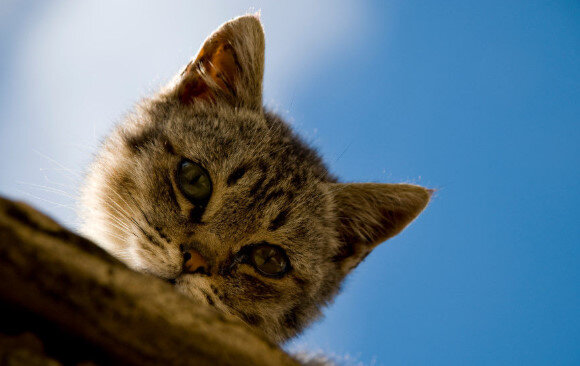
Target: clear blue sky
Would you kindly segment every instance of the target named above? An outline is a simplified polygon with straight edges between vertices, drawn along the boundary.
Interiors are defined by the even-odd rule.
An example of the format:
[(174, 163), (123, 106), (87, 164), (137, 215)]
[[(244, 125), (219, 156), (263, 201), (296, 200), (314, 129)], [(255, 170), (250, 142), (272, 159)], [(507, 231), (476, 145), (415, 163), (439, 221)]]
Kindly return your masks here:
[(73, 192), (78, 179), (42, 154), (55, 159), (80, 174), (97, 143), (133, 102), (171, 76), (196, 50), (203, 37), (223, 21), (253, 7), (261, 10), (267, 34), (266, 103), (282, 112), (305, 137), (319, 148), (334, 172), (346, 181), (414, 182), (439, 190), (423, 215), (400, 236), (383, 244), (358, 268), (324, 318), (293, 343), (351, 357), (370, 365), (565, 365), (580, 364), (580, 8), (577, 1), (404, 1), (296, 1), (291, 6), (251, 1), (219, 1), (211, 5), (160, 2), (157, 6), (118, 5), (114, 2), (25, 1), (6, 1), (0, 8), (0, 194), (29, 200), (67, 223), (75, 221), (73, 213), (32, 196), (69, 205), (73, 200), (33, 187), (34, 183)]

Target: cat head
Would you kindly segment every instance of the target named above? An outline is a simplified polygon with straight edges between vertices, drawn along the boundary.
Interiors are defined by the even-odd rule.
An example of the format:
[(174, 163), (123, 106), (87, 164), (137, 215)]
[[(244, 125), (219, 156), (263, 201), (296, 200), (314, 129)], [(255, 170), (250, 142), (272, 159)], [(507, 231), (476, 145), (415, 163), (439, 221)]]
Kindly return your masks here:
[(256, 16), (244, 16), (226, 23), (207, 39), (196, 57), (159, 93), (142, 101), (105, 141), (89, 171), (81, 195), (82, 232), (132, 268), (166, 279), (185, 295), (239, 318), (279, 342), (294, 336), (320, 315), (320, 308), (333, 299), (346, 275), (380, 243), (398, 233), (420, 213), (429, 201), (430, 190), (407, 184), (339, 183), (328, 171), (315, 151), (303, 143), (280, 118), (262, 108), (262, 80), (264, 64), (264, 33)]

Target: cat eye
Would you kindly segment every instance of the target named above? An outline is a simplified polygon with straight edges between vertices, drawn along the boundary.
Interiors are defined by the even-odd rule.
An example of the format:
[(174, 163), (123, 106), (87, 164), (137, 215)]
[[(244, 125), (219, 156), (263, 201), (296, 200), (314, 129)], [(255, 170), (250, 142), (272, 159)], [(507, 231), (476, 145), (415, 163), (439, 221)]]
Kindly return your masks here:
[(178, 187), (185, 197), (194, 204), (198, 206), (205, 206), (209, 200), (212, 190), (212, 185), (207, 171), (199, 165), (187, 159), (183, 159), (179, 164), (176, 179)]
[(252, 246), (249, 256), (249, 260), (254, 267), (260, 274), (271, 277), (279, 277), (283, 275), (288, 271), (290, 267), (288, 258), (283, 249), (277, 246), (265, 243), (263, 244), (259, 244)]

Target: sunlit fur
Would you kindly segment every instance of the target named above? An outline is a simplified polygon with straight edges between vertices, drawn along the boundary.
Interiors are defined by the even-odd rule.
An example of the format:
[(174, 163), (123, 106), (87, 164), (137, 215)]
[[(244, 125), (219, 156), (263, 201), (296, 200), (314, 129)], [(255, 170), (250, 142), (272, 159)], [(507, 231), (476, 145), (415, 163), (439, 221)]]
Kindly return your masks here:
[[(83, 223), (82, 232), (132, 268), (166, 279), (175, 279), (175, 288), (186, 295), (236, 317), (265, 333), (270, 339), (279, 342), (294, 336), (320, 315), (320, 309), (335, 296), (344, 277), (379, 243), (396, 234), (418, 215), (428, 202), (431, 192), (418, 186), (403, 184), (342, 184), (329, 174), (316, 152), (303, 143), (280, 118), (261, 107), (261, 91), (264, 45), (261, 25), (255, 16), (244, 16), (225, 24), (210, 39), (229, 42), (240, 66), (231, 77), (233, 84), (225, 91), (213, 82), (207, 70), (193, 62), (168, 86), (155, 95), (140, 102), (105, 141), (89, 171), (82, 191), (81, 204)], [(200, 221), (191, 216), (193, 205), (180, 193), (174, 176), (182, 157), (196, 162), (208, 171), (213, 185), (212, 195)], [(250, 264), (234, 262), (233, 258), (244, 246), (265, 242), (283, 247), (290, 260), (291, 270), (281, 278), (263, 277)], [(209, 274), (182, 274), (183, 248), (194, 248), (207, 259)], [(209, 92), (194, 94), (183, 84), (196, 77), (209, 86)]]

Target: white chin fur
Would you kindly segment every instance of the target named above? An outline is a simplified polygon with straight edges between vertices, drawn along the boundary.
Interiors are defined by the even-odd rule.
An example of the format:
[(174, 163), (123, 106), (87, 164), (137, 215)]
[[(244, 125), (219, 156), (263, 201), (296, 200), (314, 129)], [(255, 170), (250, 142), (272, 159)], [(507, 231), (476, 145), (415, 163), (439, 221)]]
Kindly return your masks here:
[(207, 301), (204, 294), (201, 290), (202, 289), (211, 294), (211, 290), (207, 280), (199, 276), (187, 275), (177, 278), (176, 281), (175, 288), (181, 293), (189, 297), (200, 301), (207, 304)]
[[(227, 314), (231, 314), (229, 308), (222, 303), (216, 295), (215, 297), (210, 286), (210, 281), (205, 277), (197, 275), (185, 275), (177, 278), (175, 285), (176, 290), (186, 296), (202, 303), (207, 304)], [(213, 304), (208, 303), (207, 295), (209, 296)]]

